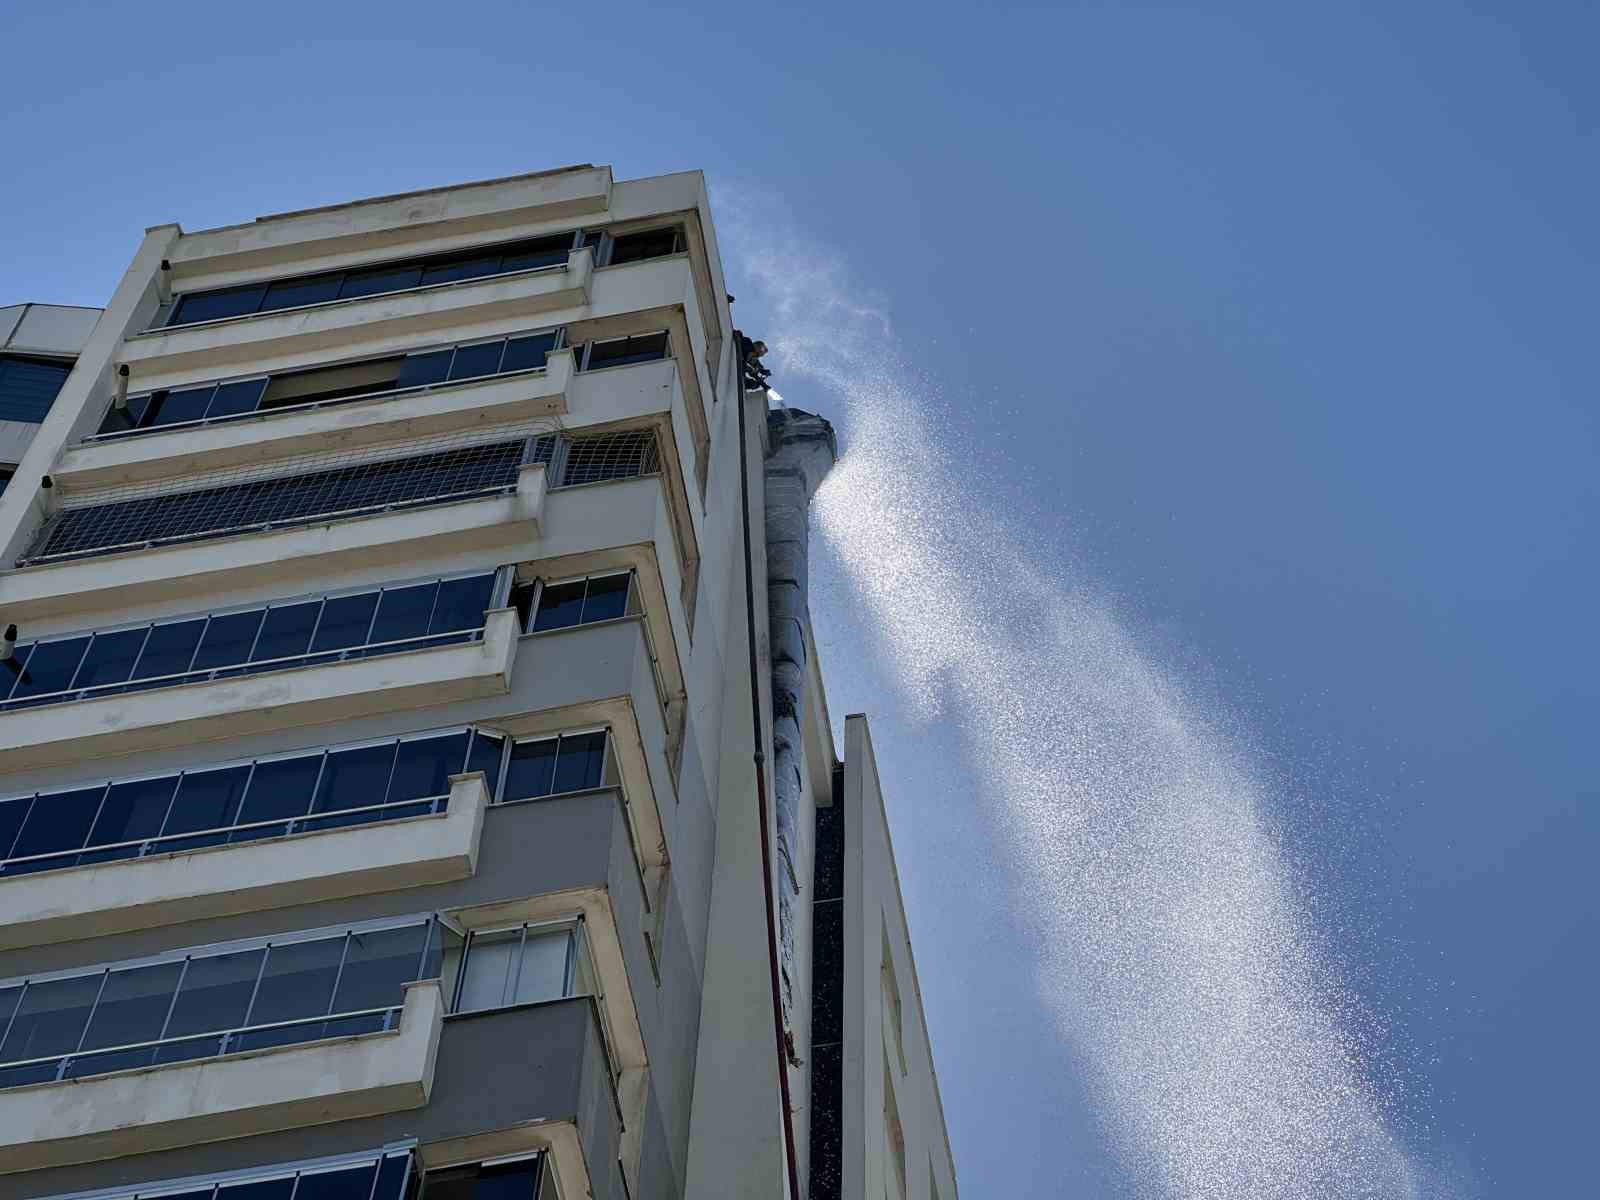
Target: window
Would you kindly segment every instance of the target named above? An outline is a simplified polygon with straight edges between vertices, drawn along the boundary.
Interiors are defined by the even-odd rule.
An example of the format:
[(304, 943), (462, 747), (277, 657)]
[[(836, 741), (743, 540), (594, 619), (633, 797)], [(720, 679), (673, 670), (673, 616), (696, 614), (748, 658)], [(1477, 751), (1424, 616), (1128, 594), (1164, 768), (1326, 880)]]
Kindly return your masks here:
[(523, 925), (513, 928), (472, 932), (467, 938), (458, 975), (453, 1012), (470, 1012), (561, 999), (591, 991), (587, 969), (581, 965), (577, 926)]
[(582, 230), (568, 233), (499, 245), (429, 255), (422, 258), (219, 289), (181, 293), (165, 325), (171, 327), (414, 289), (516, 272), (547, 269), (564, 265), (571, 251), (584, 242)]
[(42, 423), (71, 371), (71, 362), (8, 355), (0, 355), (0, 421)]
[(9, 483), (14, 476), (16, 467), (16, 464), (0, 463), (0, 493), (3, 493)]
[(125, 409), (108, 410), (96, 437), (111, 437), (200, 422), (210, 423), (284, 408), (324, 405), (469, 379), (545, 368), (548, 353), (560, 345), (563, 331), (556, 329), (517, 334), (490, 340), (243, 379), (218, 381), (130, 396)]
[(212, 1175), (118, 1187), (86, 1195), (78, 1193), (77, 1200), (290, 1200), (403, 1200), (413, 1176), (413, 1154), (409, 1148), (378, 1150)]
[(687, 247), (684, 233), (681, 227), (673, 226), (617, 236), (613, 239), (607, 265), (620, 265), (684, 252)]
[(431, 1171), (426, 1174), (419, 1200), (539, 1200), (544, 1170), (543, 1154), (506, 1161), (476, 1164)]
[(576, 357), (577, 370), (592, 370), (666, 359), (670, 353), (668, 337), (665, 331), (590, 342), (579, 348)]
[(559, 485), (563, 487), (635, 477), (659, 473), (661, 468), (656, 436), (653, 430), (628, 430), (619, 432), (571, 438), (565, 445), (559, 473)]
[(626, 615), (630, 610), (631, 573), (618, 573), (562, 582), (548, 582), (540, 584), (530, 632), (540, 632), (613, 619)]
[(455, 935), (434, 916), (374, 923), (235, 943), (80, 971), (0, 982), (0, 1088), (53, 1081), (394, 1028), (407, 982), (438, 977), (445, 953), (455, 954)]
[(512, 743), (499, 798), (504, 801), (537, 798), (599, 788), (607, 784), (607, 733), (602, 731), (568, 734), (549, 738), (518, 740)]
[(0, 665), (0, 711), (197, 682), (234, 675), (314, 665), (478, 639), (497, 590), (498, 572), (487, 572), (321, 597), (303, 597), (238, 611), (181, 617), (125, 629), (63, 635), (33, 643), (18, 643), (13, 656)]
[(65, 510), (48, 520), (20, 565), (41, 560), (91, 556), (172, 542), (204, 539), (340, 517), (353, 516), (512, 490), (527, 450), (527, 439), (520, 439), (454, 448), (410, 457), (385, 459), (295, 476), (262, 479), (182, 493), (157, 495)]

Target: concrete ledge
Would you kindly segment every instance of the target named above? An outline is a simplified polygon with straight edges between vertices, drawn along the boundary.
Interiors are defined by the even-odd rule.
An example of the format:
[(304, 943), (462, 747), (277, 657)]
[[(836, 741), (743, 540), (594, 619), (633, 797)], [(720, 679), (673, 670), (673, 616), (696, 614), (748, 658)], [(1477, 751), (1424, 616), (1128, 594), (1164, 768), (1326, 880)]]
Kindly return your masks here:
[(0, 880), (0, 911), (8, 916), (0, 931), (0, 949), (61, 942), (195, 920), (466, 879), (475, 872), (488, 793), (481, 771), (452, 777), (448, 809), (445, 813), (301, 834), (272, 840), (210, 847), (131, 860), (93, 864)]
[(573, 376), (571, 350), (552, 351), (545, 371), (497, 377), (309, 409), (271, 411), (212, 424), (183, 427), (82, 443), (66, 451), (51, 475), (64, 494), (162, 479), (181, 479), (222, 469), (319, 452), (359, 450), (395, 442), (477, 429), (566, 412), (566, 394)]
[(438, 980), (408, 986), (397, 1030), (189, 1063), (138, 1069), (85, 1079), (35, 1085), (0, 1092), (0, 1173), (15, 1173), (421, 1108), (432, 1090), (444, 1008)]
[(77, 761), (89, 757), (168, 747), (507, 693), (518, 644), (518, 617), (513, 609), (490, 610), (482, 638), (477, 642), (418, 649), (381, 656), (0, 713), (0, 746), (6, 747), (8, 767), (19, 769)]
[(517, 317), (588, 304), (593, 273), (593, 251), (586, 247), (571, 253), (564, 267), (448, 283), (401, 292), (154, 330), (127, 339), (121, 347), (121, 361), (131, 367), (131, 386), (140, 387), (149, 376), (175, 371), (226, 374), (229, 368), (261, 358), (337, 350), (342, 354), (357, 352), (361, 343), (400, 336), (421, 338), (464, 323), (500, 317)]
[(0, 613), (7, 621), (56, 620), (77, 613), (120, 611), (137, 604), (180, 601), (192, 596), (198, 605), (209, 592), (265, 584), (291, 586), (296, 579), (311, 582), (328, 573), (352, 567), (404, 566), (442, 548), (451, 551), (503, 548), (509, 558), (533, 558), (545, 502), (545, 468), (541, 463), (521, 467), (515, 492), (277, 529), (35, 565), (0, 574)]

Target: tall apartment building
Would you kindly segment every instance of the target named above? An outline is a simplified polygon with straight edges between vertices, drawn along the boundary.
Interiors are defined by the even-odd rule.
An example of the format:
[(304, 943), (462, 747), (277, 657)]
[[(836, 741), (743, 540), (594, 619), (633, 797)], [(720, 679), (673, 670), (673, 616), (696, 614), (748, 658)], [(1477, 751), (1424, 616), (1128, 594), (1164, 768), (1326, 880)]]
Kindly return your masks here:
[(746, 377), (702, 177), (693, 173), (614, 183), (609, 169), (586, 166), (295, 212), (203, 232), (150, 228), (104, 312), (57, 321), (52, 345), (11, 344), (45, 306), (0, 310), (4, 363), (61, 364), (52, 403), (34, 401), (0, 513), (0, 975), (0, 1197), (136, 1200), (550, 1200), (742, 1197), (955, 1200), (956, 1185), (866, 721), (846, 718), (842, 754), (829, 718), (805, 600), (805, 507), (834, 450), (825, 421), (770, 406)]

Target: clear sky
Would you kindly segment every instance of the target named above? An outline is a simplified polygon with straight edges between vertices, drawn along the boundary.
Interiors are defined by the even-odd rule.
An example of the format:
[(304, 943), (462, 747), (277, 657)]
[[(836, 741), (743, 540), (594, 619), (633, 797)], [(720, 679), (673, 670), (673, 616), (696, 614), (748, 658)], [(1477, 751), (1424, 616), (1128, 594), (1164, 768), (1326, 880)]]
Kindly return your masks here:
[[(740, 322), (783, 339), (782, 285), (760, 261), (764, 227), (828, 264), (883, 326), (882, 349), (926, 395), (939, 449), (981, 510), (1026, 516), (1038, 561), (1093, 580), (1141, 647), (1267, 783), (1271, 823), (1379, 1037), (1361, 1071), (1398, 1098), (1397, 1136), (1463, 1195), (1592, 1196), (1600, 936), (1595, 879), (1599, 708), (1595, 280), (1600, 263), (1595, 10), (1578, 4), (840, 5), (731, 6), (467, 4), (88, 5), (0, 3), (6, 118), (0, 148), (0, 302), (104, 303), (147, 225), (176, 220), (191, 230), (345, 199), (588, 161), (612, 164), (619, 179), (700, 167), (745, 233), (727, 251)], [(1127, 1163), (1032, 968), (1039, 928), (1007, 919), (1004, 833), (980, 753), (952, 754), (943, 728), (984, 697), (957, 699), (932, 718), (911, 708), (851, 617), (849, 568), (824, 545), (817, 617), (835, 713), (872, 711), (965, 1196), (1165, 1196)], [(791, 402), (829, 412), (836, 388), (780, 354), (778, 384)], [(969, 587), (1003, 593), (1017, 581), (974, 572)]]

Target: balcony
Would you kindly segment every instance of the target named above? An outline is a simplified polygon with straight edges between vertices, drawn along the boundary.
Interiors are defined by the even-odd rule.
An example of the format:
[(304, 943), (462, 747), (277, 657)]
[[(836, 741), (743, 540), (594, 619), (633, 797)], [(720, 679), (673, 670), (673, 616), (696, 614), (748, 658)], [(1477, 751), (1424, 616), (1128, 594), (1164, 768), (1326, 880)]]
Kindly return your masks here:
[(230, 468), (328, 451), (359, 451), (401, 442), (553, 416), (567, 411), (567, 393), (573, 379), (571, 350), (552, 351), (544, 369), (372, 394), (348, 400), (270, 409), (226, 420), (185, 424), (166, 430), (86, 441), (68, 450), (52, 472), (55, 484), (67, 494), (166, 479), (182, 479)]
[[(97, 862), (70, 868), (0, 879), (0, 909), (9, 917), (0, 931), (0, 950), (118, 933), (162, 925), (464, 879), (475, 871), (488, 791), (481, 773), (453, 776), (446, 805), (429, 803), (425, 814), (387, 818), (381, 807), (415, 810), (420, 803), (348, 809), (298, 820), (312, 829), (239, 845), (237, 838), (276, 834), (281, 822), (229, 827), (220, 843), (162, 853), (156, 842), (149, 857)], [(319, 829), (314, 825), (335, 820), (375, 823)], [(110, 856), (122, 847), (95, 847), (93, 854)], [(179, 840), (192, 844), (202, 837), (189, 833)]]
[(545, 468), (535, 462), (516, 469), (514, 487), (483, 495), (345, 517), (298, 518), (288, 527), (160, 544), (87, 557), (38, 562), (0, 576), (0, 611), (17, 623), (200, 596), (214, 589), (288, 585), (352, 567), (397, 567), (439, 551), (483, 551), (502, 560), (534, 557), (545, 499)]
[(435, 285), (404, 291), (153, 330), (126, 340), (121, 358), (138, 377), (180, 372), (193, 376), (220, 375), (266, 357), (287, 361), (295, 357), (349, 351), (353, 344), (378, 344), (403, 339), (418, 341), (465, 324), (519, 319), (589, 303), (593, 266), (593, 253), (588, 247), (572, 251), (565, 265)]
[(245, 1052), (227, 1057), (138, 1068), (66, 1082), (44, 1082), (0, 1091), (0, 1172), (28, 1171), (257, 1134), (419, 1109), (428, 1102), (433, 1085), (445, 1006), (438, 979), (407, 985), (396, 1023), (388, 1017), (383, 1031)]
[(263, 672), (107, 695), (0, 712), (0, 745), (7, 746), (7, 762), (14, 770), (79, 761), (87, 757), (185, 745), (202, 741), (503, 694), (509, 690), (518, 639), (517, 613), (509, 608), (487, 612), (481, 635), (476, 640), (411, 646), (378, 656), (275, 669), (270, 662), (251, 664)]

